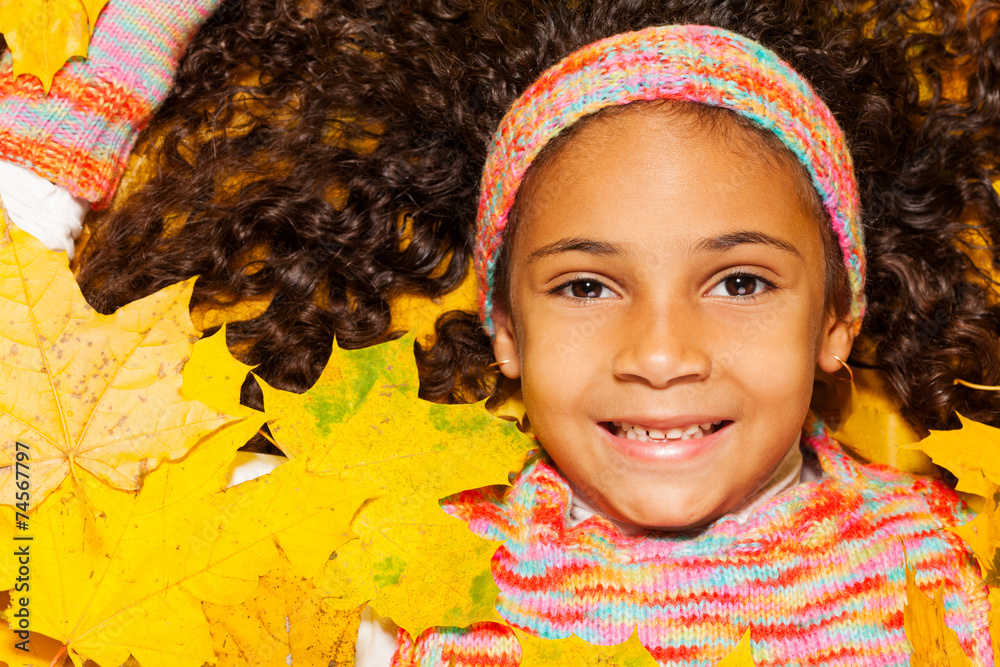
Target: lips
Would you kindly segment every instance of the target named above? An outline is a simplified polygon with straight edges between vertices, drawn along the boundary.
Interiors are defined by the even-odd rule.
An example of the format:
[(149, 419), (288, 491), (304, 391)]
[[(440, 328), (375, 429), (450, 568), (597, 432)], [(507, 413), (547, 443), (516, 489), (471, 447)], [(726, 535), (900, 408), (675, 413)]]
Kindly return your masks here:
[(624, 421), (614, 421), (602, 423), (611, 447), (627, 458), (651, 464), (657, 462), (673, 466), (686, 461), (693, 462), (728, 441), (733, 421), (704, 417), (678, 420), (649, 425)]

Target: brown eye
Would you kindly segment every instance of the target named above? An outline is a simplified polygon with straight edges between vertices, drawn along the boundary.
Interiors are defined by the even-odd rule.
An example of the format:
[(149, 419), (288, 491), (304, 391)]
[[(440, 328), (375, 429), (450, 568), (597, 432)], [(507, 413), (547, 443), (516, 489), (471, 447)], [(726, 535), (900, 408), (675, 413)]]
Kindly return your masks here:
[(562, 287), (560, 291), (564, 294), (571, 297), (585, 300), (607, 298), (613, 297), (614, 293), (602, 283), (595, 280), (583, 279), (570, 282)]
[(731, 296), (747, 296), (753, 294), (758, 290), (759, 282), (757, 278), (747, 275), (736, 275), (726, 278), (725, 283), (726, 292)]

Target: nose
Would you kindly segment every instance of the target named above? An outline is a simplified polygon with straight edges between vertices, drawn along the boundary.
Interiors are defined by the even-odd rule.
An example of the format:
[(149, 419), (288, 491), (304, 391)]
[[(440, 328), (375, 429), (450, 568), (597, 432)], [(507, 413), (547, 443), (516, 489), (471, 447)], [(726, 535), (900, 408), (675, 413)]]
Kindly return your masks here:
[(665, 388), (674, 384), (702, 380), (709, 376), (712, 369), (712, 360), (704, 336), (700, 334), (694, 313), (686, 312), (691, 308), (649, 304), (634, 309), (629, 325), (620, 333), (618, 349), (613, 362), (613, 374), (621, 380), (642, 382), (656, 388)]

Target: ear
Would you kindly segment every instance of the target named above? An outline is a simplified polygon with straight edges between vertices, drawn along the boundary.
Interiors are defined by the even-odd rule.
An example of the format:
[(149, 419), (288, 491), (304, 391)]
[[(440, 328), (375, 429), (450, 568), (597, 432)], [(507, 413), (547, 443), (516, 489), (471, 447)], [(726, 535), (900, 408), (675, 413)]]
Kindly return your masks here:
[(834, 374), (842, 368), (841, 363), (833, 357), (835, 355), (846, 361), (851, 351), (855, 335), (853, 331), (853, 321), (849, 319), (838, 319), (834, 313), (830, 311), (824, 322), (824, 327), (817, 350), (817, 365), (827, 373)]
[(495, 328), (495, 335), (493, 341), (493, 350), (497, 361), (509, 361), (502, 364), (498, 367), (502, 374), (511, 379), (516, 379), (520, 377), (521, 371), (517, 343), (512, 319), (504, 306), (496, 305), (493, 310), (492, 317)]

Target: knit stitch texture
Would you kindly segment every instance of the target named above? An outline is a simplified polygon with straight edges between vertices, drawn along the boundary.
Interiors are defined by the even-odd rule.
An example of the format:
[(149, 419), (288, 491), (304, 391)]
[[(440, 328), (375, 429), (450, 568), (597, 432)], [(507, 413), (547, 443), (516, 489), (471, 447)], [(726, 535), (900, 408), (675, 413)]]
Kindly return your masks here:
[(122, 175), (138, 134), (169, 92), (180, 57), (194, 32), (211, 14), (220, 0), (111, 0), (98, 18), (86, 60), (73, 59), (55, 76), (48, 96), (36, 78), (24, 75), (14, 80), (9, 50), (0, 60), (0, 159), (24, 166), (100, 208), (107, 206)]
[[(569, 528), (571, 489), (545, 457), (530, 462), (505, 494), (499, 486), (454, 496), (447, 509), (485, 538), (505, 541), (493, 558), (493, 575), (499, 587), (498, 612), (513, 625), (545, 638), (562, 638), (574, 634), (599, 645), (624, 642), (637, 624), (640, 640), (662, 666), (712, 665), (729, 653), (749, 626), (757, 666), (818, 665), (908, 665), (911, 649), (902, 628), (905, 593), (904, 551), (921, 589), (930, 596), (943, 582), (946, 621), (975, 665), (992, 665), (987, 593), (977, 565), (963, 541), (944, 528), (969, 522), (973, 515), (952, 490), (939, 481), (903, 473), (883, 465), (857, 463), (819, 425), (813, 425), (802, 442), (819, 457), (824, 473), (819, 480), (803, 483), (761, 505), (745, 524), (724, 516), (694, 536), (624, 536), (604, 517), (595, 516)], [(500, 623), (480, 623), (467, 630), (430, 629), (413, 642), (402, 630), (393, 665), (429, 667), (519, 664), (520, 651), (512, 632)]]
[(805, 167), (821, 197), (841, 246), (852, 296), (851, 312), (856, 333), (864, 313), (865, 262), (859, 200), (852, 160), (843, 134), (832, 113), (804, 79), (774, 53), (758, 43), (724, 29), (693, 25), (659, 26), (606, 38), (576, 51), (542, 74), (510, 108), (496, 131), (483, 172), (477, 222), (476, 262), (481, 316), (490, 335), (495, 332), (492, 320), (494, 270), (508, 216), (520, 185), (533, 160), (550, 140), (575, 122), (606, 107), (640, 101), (669, 99), (694, 102), (733, 110), (774, 133)]

